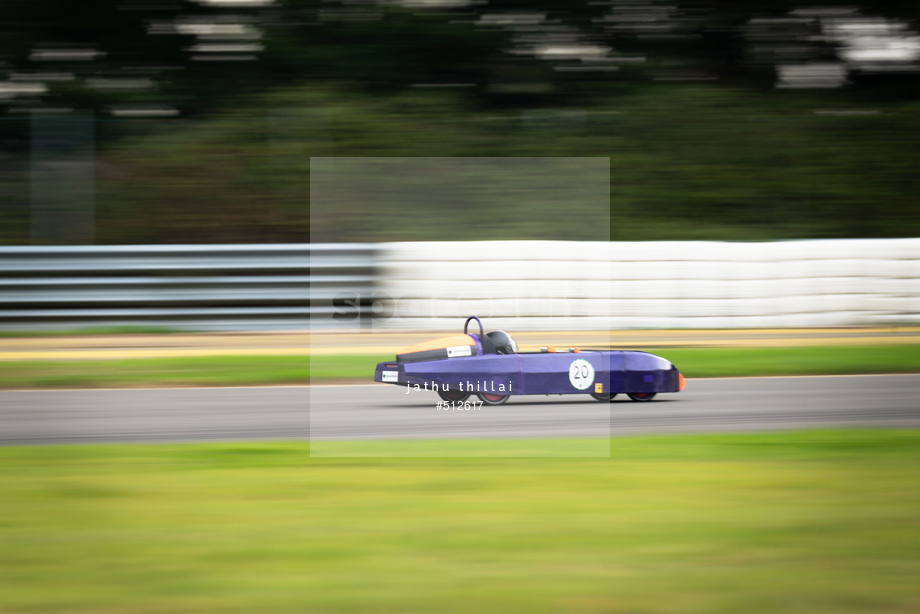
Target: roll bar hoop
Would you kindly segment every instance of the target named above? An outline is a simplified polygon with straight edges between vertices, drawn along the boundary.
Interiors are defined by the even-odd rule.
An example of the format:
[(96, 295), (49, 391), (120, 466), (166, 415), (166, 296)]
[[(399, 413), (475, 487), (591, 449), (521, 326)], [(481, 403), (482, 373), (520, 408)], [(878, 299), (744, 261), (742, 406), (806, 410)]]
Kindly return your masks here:
[(484, 337), (484, 331), (483, 326), (481, 321), (478, 317), (474, 316), (470, 316), (470, 317), (466, 319), (463, 330), (464, 334), (468, 334), (468, 326), (471, 320), (475, 320), (479, 324), (480, 332), (480, 342)]

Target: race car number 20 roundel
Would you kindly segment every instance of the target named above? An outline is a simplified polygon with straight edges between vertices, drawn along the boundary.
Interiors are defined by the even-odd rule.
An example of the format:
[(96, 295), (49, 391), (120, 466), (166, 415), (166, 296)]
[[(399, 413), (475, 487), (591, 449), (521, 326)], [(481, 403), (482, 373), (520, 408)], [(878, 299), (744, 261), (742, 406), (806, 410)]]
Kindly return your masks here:
[(583, 359), (577, 359), (571, 363), (569, 370), (569, 379), (574, 388), (581, 390), (586, 390), (593, 384), (595, 375), (593, 366), (587, 361)]

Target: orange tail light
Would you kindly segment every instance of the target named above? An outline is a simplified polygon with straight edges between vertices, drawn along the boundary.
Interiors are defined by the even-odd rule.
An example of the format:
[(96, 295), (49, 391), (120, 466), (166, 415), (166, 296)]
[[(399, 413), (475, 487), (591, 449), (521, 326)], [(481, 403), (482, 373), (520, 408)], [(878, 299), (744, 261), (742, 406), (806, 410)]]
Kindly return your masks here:
[(686, 383), (683, 374), (679, 374), (679, 391), (683, 391)]

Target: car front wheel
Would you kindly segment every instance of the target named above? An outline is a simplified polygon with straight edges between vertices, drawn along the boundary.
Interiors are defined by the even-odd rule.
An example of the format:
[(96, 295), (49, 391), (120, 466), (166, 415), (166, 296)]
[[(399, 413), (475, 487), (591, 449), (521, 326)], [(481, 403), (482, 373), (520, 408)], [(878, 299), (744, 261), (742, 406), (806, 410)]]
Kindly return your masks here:
[(506, 402), (510, 395), (500, 395), (488, 393), (478, 393), (477, 395), (484, 405), (500, 405)]

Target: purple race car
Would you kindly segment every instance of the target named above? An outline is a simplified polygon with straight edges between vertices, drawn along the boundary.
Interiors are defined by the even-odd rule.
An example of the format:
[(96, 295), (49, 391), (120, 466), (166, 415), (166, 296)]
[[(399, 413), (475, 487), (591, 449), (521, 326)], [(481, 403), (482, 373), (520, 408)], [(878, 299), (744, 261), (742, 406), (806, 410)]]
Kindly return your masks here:
[[(406, 386), (415, 390), (433, 390), (445, 401), (462, 402), (475, 393), (485, 405), (502, 405), (511, 395), (540, 394), (588, 394), (598, 401), (611, 401), (618, 393), (624, 393), (635, 402), (651, 401), (658, 393), (682, 391), (685, 384), (684, 376), (668, 361), (656, 355), (637, 351), (573, 349), (566, 352), (556, 352), (550, 348), (544, 348), (539, 352), (519, 352), (513, 337), (502, 331), (495, 331), (485, 334), (480, 319), (474, 316), (466, 320), (463, 334), (443, 337), (411, 346), (399, 352), (395, 360), (377, 364), (374, 381)], [(479, 325), (479, 335), (468, 334), (468, 325), (474, 319)]]

